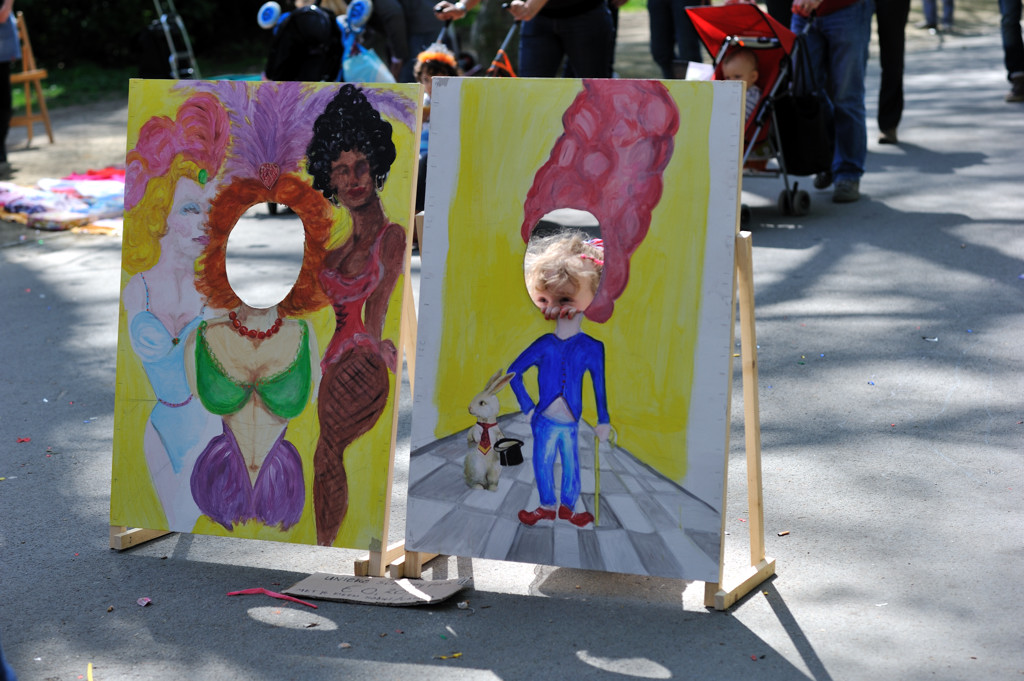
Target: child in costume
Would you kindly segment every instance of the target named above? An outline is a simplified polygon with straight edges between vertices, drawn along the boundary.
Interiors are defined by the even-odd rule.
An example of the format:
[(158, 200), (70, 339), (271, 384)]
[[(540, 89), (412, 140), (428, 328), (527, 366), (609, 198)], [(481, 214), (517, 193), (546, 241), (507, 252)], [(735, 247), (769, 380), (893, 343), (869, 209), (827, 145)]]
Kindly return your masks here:
[[(589, 511), (575, 511), (580, 492), (578, 433), (582, 412), (582, 391), (584, 375), (590, 372), (599, 422), (594, 431), (605, 442), (611, 429), (605, 387), (604, 345), (581, 331), (583, 312), (595, 298), (604, 264), (603, 244), (598, 240), (588, 239), (585, 234), (570, 231), (532, 241), (528, 247), (525, 268), (526, 284), (532, 300), (548, 320), (556, 321), (556, 331), (538, 338), (508, 368), (515, 376), (510, 383), (522, 410), (530, 419), (533, 436), (533, 464), (541, 505), (532, 511), (521, 510), (518, 515), (521, 522), (531, 526), (542, 520), (564, 519), (582, 528), (594, 521)], [(534, 401), (524, 387), (522, 374), (531, 367), (537, 367), (538, 399)], [(557, 513), (554, 477), (556, 455), (561, 458), (562, 476)]]
[(430, 104), (433, 77), (451, 77), (459, 75), (458, 64), (455, 57), (447, 47), (439, 43), (434, 43), (417, 55), (416, 63), (413, 69), (413, 76), (424, 88), (423, 117), (422, 121), (419, 160), (419, 169), (416, 199), (416, 212), (424, 211), (427, 165), (427, 156), (429, 132)]

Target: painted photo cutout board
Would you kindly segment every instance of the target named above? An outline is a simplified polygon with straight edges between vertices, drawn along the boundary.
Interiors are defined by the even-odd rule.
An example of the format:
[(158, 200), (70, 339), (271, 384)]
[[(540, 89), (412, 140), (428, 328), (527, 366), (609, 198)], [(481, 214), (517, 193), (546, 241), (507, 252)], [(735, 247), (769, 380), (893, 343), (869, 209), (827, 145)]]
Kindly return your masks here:
[(734, 296), (734, 243), (738, 221), (743, 92), (736, 82), (534, 79), (434, 79), (408, 501), (406, 548), (425, 552), (706, 581), (718, 581), (729, 414)]
[[(368, 86), (332, 83), (132, 80), (130, 88), (128, 140), (111, 501), (111, 525), (367, 549), (386, 541), (401, 356), (399, 332), (419, 146), (420, 86)], [(252, 273), (234, 264), (232, 244), (261, 229), (268, 234), (262, 258), (275, 257), (276, 235), (290, 226), (300, 233), (293, 284), (287, 279), (278, 299), (257, 304), (232, 286)]]

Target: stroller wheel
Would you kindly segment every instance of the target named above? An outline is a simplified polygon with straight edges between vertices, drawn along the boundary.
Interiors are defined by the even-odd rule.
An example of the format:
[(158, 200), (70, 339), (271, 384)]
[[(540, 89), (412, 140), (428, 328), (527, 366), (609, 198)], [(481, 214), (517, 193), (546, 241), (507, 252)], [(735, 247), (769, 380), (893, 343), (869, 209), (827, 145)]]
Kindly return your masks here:
[(811, 196), (804, 190), (795, 190), (792, 197), (791, 206), (793, 215), (798, 216), (803, 216), (809, 213), (811, 202)]
[(276, 215), (278, 211), (278, 204), (274, 202), (268, 202), (267, 207), (268, 207), (268, 211), (270, 215)]
[(831, 170), (823, 171), (816, 174), (813, 184), (816, 189), (823, 190), (830, 186), (833, 181), (833, 176)]
[(790, 191), (783, 189), (780, 193), (777, 201), (779, 212), (784, 216), (788, 216), (793, 214), (793, 197)]
[(745, 204), (741, 204), (740, 211), (740, 222), (742, 226), (748, 226), (751, 220), (751, 212), (749, 207)]

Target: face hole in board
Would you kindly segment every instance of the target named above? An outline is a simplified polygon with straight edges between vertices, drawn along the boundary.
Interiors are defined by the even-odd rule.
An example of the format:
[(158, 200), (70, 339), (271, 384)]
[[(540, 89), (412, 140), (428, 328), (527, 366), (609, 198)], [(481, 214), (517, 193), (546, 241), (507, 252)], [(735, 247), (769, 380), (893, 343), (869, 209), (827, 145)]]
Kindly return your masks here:
[(598, 221), (590, 212), (569, 208), (553, 210), (544, 215), (533, 228), (524, 261), (524, 276), (527, 292), (537, 309), (569, 308), (583, 312), (595, 298), (603, 269), (603, 249), (600, 245), (601, 229)]
[(243, 302), (252, 308), (263, 309), (272, 307), (280, 303), (294, 286), (302, 267), (305, 244), (305, 233), (301, 219), (290, 211), (284, 211), (272, 220), (256, 219), (252, 211), (264, 209), (254, 206), (248, 210), (234, 227), (228, 237), (225, 258), (226, 273), (230, 286)]

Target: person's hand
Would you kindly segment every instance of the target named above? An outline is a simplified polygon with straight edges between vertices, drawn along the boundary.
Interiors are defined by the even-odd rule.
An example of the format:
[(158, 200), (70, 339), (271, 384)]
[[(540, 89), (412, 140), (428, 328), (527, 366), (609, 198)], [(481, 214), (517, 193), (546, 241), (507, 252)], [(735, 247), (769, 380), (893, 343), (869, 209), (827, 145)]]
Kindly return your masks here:
[(546, 0), (512, 0), (507, 4), (507, 8), (510, 14), (518, 21), (529, 21), (533, 19), (546, 4)]
[(544, 315), (546, 320), (556, 320), (562, 318), (573, 319), (576, 315), (581, 313), (582, 311), (570, 306), (551, 306), (542, 309)]
[(598, 424), (595, 428), (595, 433), (601, 443), (607, 442), (611, 431), (611, 424)]
[(822, 2), (822, 0), (795, 0), (792, 4), (792, 11), (803, 16), (807, 16), (818, 8)]
[(436, 18), (443, 21), (455, 20), (463, 18), (467, 13), (467, 6), (462, 2), (450, 2), (447, 0), (443, 0), (432, 7)]

